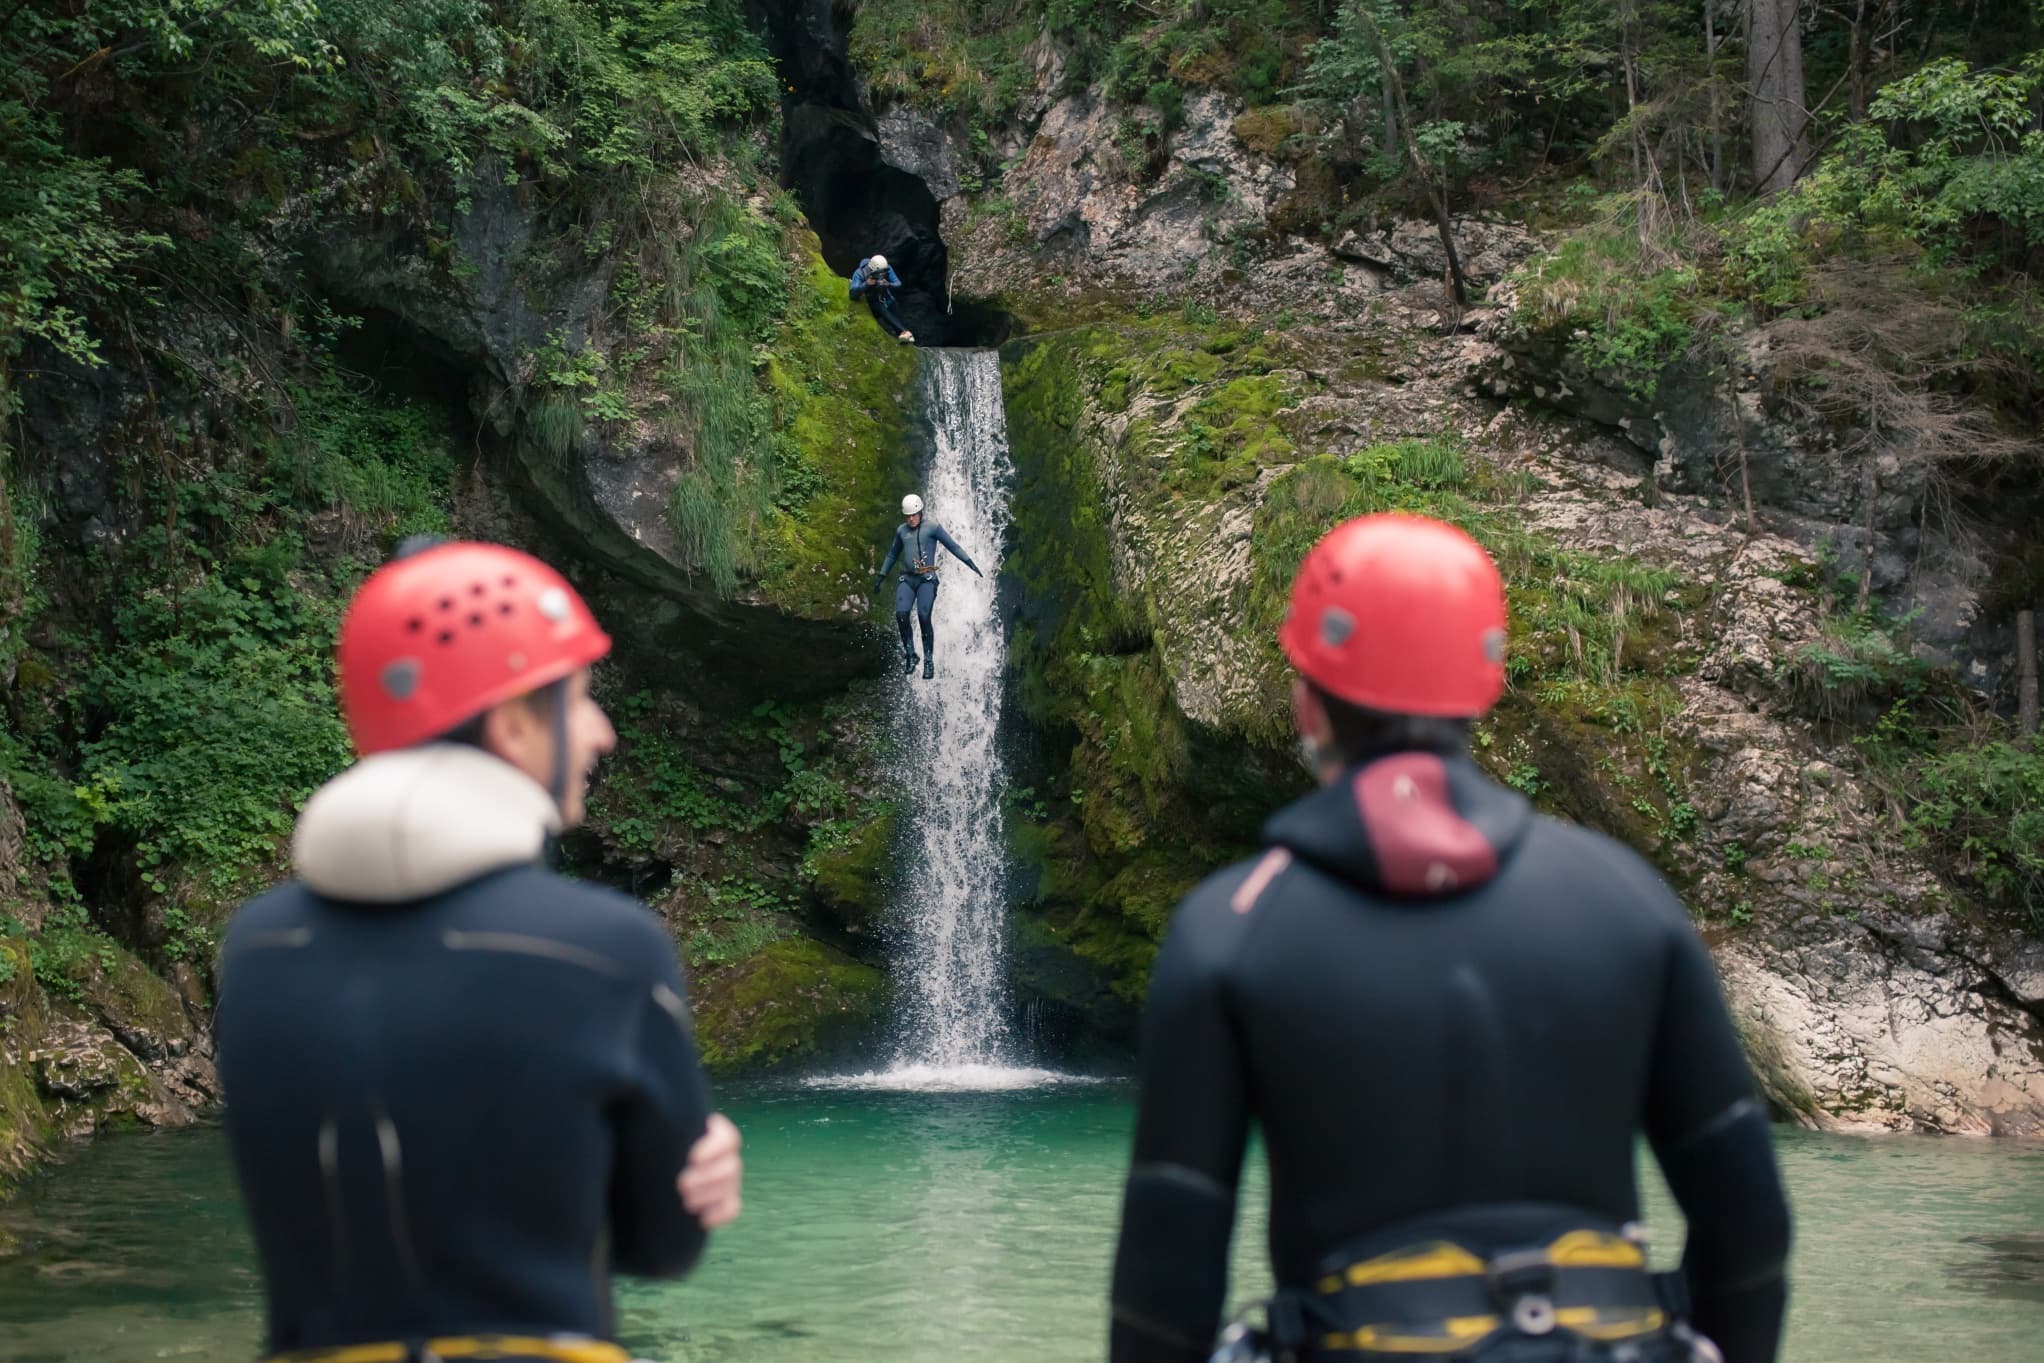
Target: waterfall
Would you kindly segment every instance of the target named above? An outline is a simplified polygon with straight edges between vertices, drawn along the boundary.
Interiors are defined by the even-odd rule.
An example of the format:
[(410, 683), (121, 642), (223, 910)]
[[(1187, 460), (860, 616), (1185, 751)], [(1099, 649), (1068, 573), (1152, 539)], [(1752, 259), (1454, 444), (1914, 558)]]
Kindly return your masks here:
[(931, 434), (931, 455), (922, 490), (930, 519), (943, 526), (982, 569), (982, 578), (945, 555), (935, 611), (935, 679), (907, 678), (896, 700), (892, 726), (901, 746), (895, 782), (907, 855), (897, 882), (903, 1027), (899, 1064), (947, 1069), (1001, 1065), (1005, 1057), (1007, 1005), (1003, 921), (1008, 858), (1001, 802), (1006, 780), (998, 744), (1005, 648), (995, 605), (996, 580), (1008, 523), (1010, 465), (998, 359), (993, 351), (935, 349), (924, 352), (917, 393)]
[(901, 1028), (892, 1066), (884, 1072), (813, 1078), (815, 1086), (928, 1090), (1029, 1088), (1076, 1078), (1024, 1066), (1010, 1041), (1004, 915), (1010, 868), (1002, 799), (1008, 783), (997, 739), (1001, 716), (1006, 642), (996, 610), (996, 582), (1009, 523), (1010, 461), (998, 358), (991, 350), (930, 348), (922, 352), (916, 400), (929, 438), (929, 458), (920, 489), (929, 515), (979, 564), (983, 578), (944, 553), (934, 613), (934, 680), (902, 676), (890, 722), (898, 750), (891, 776), (899, 810), (893, 911)]

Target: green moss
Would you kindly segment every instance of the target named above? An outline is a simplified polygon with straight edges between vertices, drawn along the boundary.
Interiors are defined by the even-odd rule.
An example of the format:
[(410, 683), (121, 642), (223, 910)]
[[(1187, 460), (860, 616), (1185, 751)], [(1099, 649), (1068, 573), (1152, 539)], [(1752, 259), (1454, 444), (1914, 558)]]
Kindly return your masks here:
[(1083, 706), (1073, 712), (1082, 737), (1071, 758), (1071, 788), (1079, 798), (1090, 843), (1102, 851), (1133, 852), (1149, 842), (1152, 833), (1172, 823), (1188, 776), (1189, 745), (1185, 720), (1176, 703), (1161, 659), (1153, 650), (1126, 656), (1087, 656), (1082, 663)]
[(915, 371), (915, 351), (884, 335), (822, 259), (813, 234), (803, 232), (800, 245), (807, 265), (780, 331), (765, 359), (765, 381), (772, 398), (784, 488), (778, 510), (768, 521), (762, 589), (774, 606), (803, 616), (826, 617), (837, 615), (848, 597), (859, 597), (867, 588), (876, 553), (893, 518), (894, 503), (912, 475), (907, 438), (908, 389)]
[(172, 988), (128, 951), (117, 947), (95, 959), (87, 979), (81, 983), (82, 1002), (118, 1036), (148, 1035), (165, 1041), (190, 1035), (191, 1027), (180, 998)]
[(705, 1064), (718, 1073), (783, 1066), (817, 1054), (833, 1042), (877, 1022), (884, 1011), (888, 993), (885, 975), (810, 938), (787, 938), (703, 982), (693, 1007), (698, 1043)]
[(1277, 158), (1287, 138), (1302, 130), (1302, 121), (1292, 109), (1274, 106), (1247, 110), (1236, 118), (1232, 126), (1233, 135), (1244, 147), (1266, 158)]
[(1034, 906), (1057, 941), (1098, 970), (1122, 1000), (1139, 1000), (1169, 910), (1200, 874), (1248, 850), (1260, 815), (1294, 789), (1281, 752), (1242, 760), (1240, 736), (1210, 734), (1186, 719), (1172, 691), (1168, 667), (1156, 644), (1153, 605), (1121, 590), (1114, 571), (1106, 477), (1160, 498), (1169, 495), (1162, 480), (1140, 468), (1146, 440), (1167, 438), (1154, 421), (1134, 424), (1117, 447), (1094, 420), (1101, 407), (1207, 384), (1208, 413), (1242, 419), (1245, 437), (1261, 435), (1282, 404), (1278, 382), (1236, 371), (1264, 361), (1242, 333), (1225, 331), (1192, 343), (1145, 349), (1148, 341), (1171, 336), (1173, 322), (1141, 319), (1125, 327), (1088, 329), (1013, 348), (1007, 375), (1009, 434), (1017, 469), (1014, 546), (1006, 566), (1025, 584), (1010, 656), (1021, 672), (1023, 706), (1034, 722), (1057, 738), (1050, 814), (1015, 834), (1026, 859), (1040, 869)]
[(29, 1039), (41, 1035), (47, 1005), (34, 979), (27, 940), (0, 936), (0, 1198), (4, 1198), (14, 1182), (27, 1172), (50, 1133), (47, 1115), (27, 1066), (8, 1062), (6, 1054), (23, 1052)]
[[(1680, 701), (1665, 679), (1694, 663), (1677, 621), (1701, 603), (1700, 588), (1634, 559), (1577, 554), (1523, 527), (1512, 487), (1452, 436), (1380, 443), (1343, 458), (1300, 450), (1286, 423), (1311, 374), (1340, 368), (1300, 337), (1201, 325), (1187, 316), (1136, 316), (1010, 347), (1007, 408), (1018, 473), (1014, 569), (1026, 588), (1013, 651), (1029, 716), (1060, 740), (1053, 782), (1067, 790), (1050, 819), (1021, 839), (1042, 865), (1035, 908), (1060, 942), (1108, 974), (1122, 997), (1139, 998), (1171, 908), (1200, 875), (1251, 850), (1260, 818), (1305, 787), (1292, 753), (1286, 696), (1290, 673), (1275, 640), (1297, 564), (1316, 539), (1345, 517), (1398, 508), (1461, 524), (1492, 550), (1507, 578), (1512, 625), (1511, 698), (1484, 732), (1493, 748), (1479, 753), (1498, 775), (1542, 803), (1657, 852), (1671, 879), (1688, 877), (1697, 755), (1674, 728)], [(1245, 694), (1213, 729), (1190, 721), (1179, 706), (1161, 639), (1170, 624), (1152, 600), (1124, 591), (1116, 576), (1106, 488), (1151, 525), (1208, 512), (1229, 488), (1267, 477), (1254, 505), (1248, 578), (1223, 605), (1236, 636), (1252, 641)], [(1146, 581), (1169, 581), (1169, 561), (1142, 564)], [(1122, 428), (1102, 418), (1119, 410), (1135, 414)]]
[(803, 869), (827, 907), (845, 926), (863, 930), (873, 924), (884, 906), (888, 864), (896, 822), (896, 809), (891, 804), (874, 817), (825, 823), (813, 829)]

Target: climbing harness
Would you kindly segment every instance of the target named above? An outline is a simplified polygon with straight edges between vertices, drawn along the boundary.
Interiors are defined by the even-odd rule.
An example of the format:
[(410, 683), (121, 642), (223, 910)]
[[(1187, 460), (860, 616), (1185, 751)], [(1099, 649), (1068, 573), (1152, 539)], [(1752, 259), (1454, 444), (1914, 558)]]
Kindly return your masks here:
[(629, 1353), (614, 1343), (578, 1336), (535, 1337), (483, 1335), (440, 1338), (413, 1342), (395, 1341), (290, 1351), (272, 1356), (267, 1363), (434, 1363), (438, 1360), (549, 1360), (553, 1363), (634, 1363)]
[[(1568, 1208), (1515, 1205), (1420, 1219), (1364, 1236), (1324, 1262), (1310, 1289), (1289, 1287), (1247, 1309), (1224, 1328), (1210, 1363), (1268, 1363), (1278, 1360), (1424, 1356), (1459, 1363), (1526, 1363), (1550, 1359), (1581, 1363), (1723, 1363), (1713, 1343), (1688, 1328), (1686, 1283), (1679, 1272), (1650, 1272), (1639, 1226), (1619, 1228)], [(1485, 1212), (1510, 1232), (1484, 1234)]]

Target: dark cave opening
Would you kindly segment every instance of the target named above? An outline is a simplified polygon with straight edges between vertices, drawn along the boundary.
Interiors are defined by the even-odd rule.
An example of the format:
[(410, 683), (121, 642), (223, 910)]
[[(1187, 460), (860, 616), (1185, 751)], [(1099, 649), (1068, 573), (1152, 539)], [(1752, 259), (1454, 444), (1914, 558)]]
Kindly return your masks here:
[(374, 306), (350, 305), (350, 310), (360, 323), (344, 331), (333, 341), (333, 360), (343, 372), (364, 379), (382, 396), (428, 407), (447, 421), (450, 447), (457, 452), (474, 450), (479, 436), (479, 425), (470, 399), (476, 364), (395, 313)]
[(922, 178), (886, 163), (872, 116), (864, 107), (845, 51), (850, 10), (829, 0), (755, 0), (755, 18), (766, 34), (783, 78), (782, 181), (794, 194), (818, 234), (825, 260), (841, 276), (849, 277), (862, 258), (883, 253), (904, 283), (896, 296), (897, 312), (921, 345), (994, 347), (1007, 338), (1013, 324), (1006, 313), (978, 299), (952, 297), (948, 286), (949, 252), (940, 234), (940, 205)]

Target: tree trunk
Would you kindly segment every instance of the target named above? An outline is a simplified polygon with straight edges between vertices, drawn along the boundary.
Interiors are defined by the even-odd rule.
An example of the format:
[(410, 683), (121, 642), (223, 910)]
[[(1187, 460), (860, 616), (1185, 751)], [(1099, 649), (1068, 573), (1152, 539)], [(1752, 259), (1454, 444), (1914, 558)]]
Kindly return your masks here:
[(1412, 135), (1413, 125), (1403, 86), (1388, 44), (1373, 17), (1365, 9), (1360, 16), (1368, 26), (1378, 55), (1381, 77), (1391, 96), (1387, 103), (1387, 111), (1395, 111), (1396, 121), (1404, 131), (1403, 144), (1409, 159), (1429, 192), (1446, 257), (1455, 303), (1459, 309), (1468, 305), (1468, 286), (1454, 239), (1447, 197), (1446, 174), (1436, 175)]
[(1879, 482), (1872, 455), (1868, 454), (1864, 464), (1863, 488), (1866, 507), (1865, 532), (1862, 567), (1858, 589), (1857, 612), (1864, 615), (1869, 609), (1876, 543), (1876, 515), (1879, 492)]
[(1804, 170), (1809, 157), (1799, 8), (1799, 0), (1747, 0), (1747, 71), (1750, 89), (1752, 145), (1756, 193), (1771, 194), (1790, 189)]
[(2019, 731), (2026, 739), (2035, 735), (2039, 726), (2039, 693), (2037, 648), (2034, 611), (2024, 610), (2019, 613), (2017, 621), (2019, 692)]
[(1730, 399), (1732, 424), (1735, 437), (1746, 536), (1750, 539), (1756, 534), (1756, 521), (1750, 481), (1749, 462), (1744, 427), (1744, 416), (1738, 393), (1738, 370), (1736, 354), (1730, 366)]
[(1380, 60), (1380, 72), (1385, 125), (1384, 142), (1384, 154), (1390, 158), (1397, 158), (1402, 142), (1400, 134), (1393, 71), (1389, 64)]
[(1634, 6), (1631, 0), (1619, 0), (1619, 33), (1620, 51), (1627, 103), (1627, 115), (1634, 190), (1643, 193), (1646, 189), (1645, 154), (1642, 129), (1639, 122), (1639, 96), (1634, 45)]
[(1713, 191), (1720, 194), (1725, 193), (1724, 166), (1719, 83), (1717, 76), (1718, 37), (1715, 32), (1715, 0), (1706, 0), (1703, 9), (1707, 56), (1707, 80), (1709, 96), (1710, 184)]
[(1853, 122), (1863, 121), (1866, 115), (1868, 103), (1867, 61), (1871, 35), (1867, 32), (1866, 21), (1867, 0), (1857, 0), (1850, 30), (1848, 66), (1850, 81), (1850, 115)]

